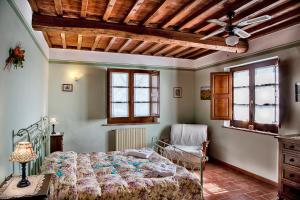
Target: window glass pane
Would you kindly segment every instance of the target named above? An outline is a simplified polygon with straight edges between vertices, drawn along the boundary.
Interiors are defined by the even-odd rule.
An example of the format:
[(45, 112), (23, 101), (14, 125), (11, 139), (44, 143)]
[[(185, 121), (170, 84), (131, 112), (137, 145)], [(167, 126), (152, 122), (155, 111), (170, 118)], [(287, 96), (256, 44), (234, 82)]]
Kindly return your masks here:
[(265, 124), (278, 124), (279, 114), (279, 109), (277, 105), (275, 110), (275, 106), (255, 106), (255, 122)]
[(112, 86), (123, 86), (128, 87), (129, 79), (129, 75), (128, 73), (120, 72), (113, 72), (111, 73), (112, 81)]
[(249, 88), (234, 88), (234, 103), (237, 104), (249, 104)]
[(276, 91), (276, 89), (279, 87), (271, 86), (262, 86), (258, 87), (255, 87), (255, 104), (261, 105), (268, 104), (277, 104), (278, 99), (278, 95)]
[(128, 102), (128, 88), (112, 88), (112, 102)]
[(156, 76), (152, 76), (152, 87), (158, 87), (158, 76), (154, 75)]
[(150, 100), (150, 89), (148, 88), (134, 88), (134, 101), (137, 102), (149, 102)]
[[(272, 66), (267, 66), (269, 67), (257, 68), (255, 70), (255, 105), (256, 103), (255, 110), (255, 119), (254, 119), (256, 123), (267, 124), (278, 124), (279, 120), (279, 97), (278, 74), (278, 67)], [(278, 85), (262, 86), (260, 85), (265, 85), (267, 84), (276, 84)], [(269, 104), (274, 104), (272, 105), (267, 105)]]
[(154, 102), (159, 102), (159, 90), (157, 89), (152, 88), (151, 100)]
[(234, 87), (238, 87), (249, 86), (249, 70), (242, 70), (244, 71), (240, 71), (234, 72), (233, 77), (233, 83)]
[(134, 103), (134, 115), (135, 117), (150, 116), (150, 103)]
[(249, 105), (234, 105), (234, 120), (247, 121), (249, 121)]
[(274, 83), (278, 82), (278, 76), (275, 75), (279, 73), (275, 73), (275, 70), (277, 70), (277, 67), (273, 66), (268, 66), (270, 67), (266, 67), (256, 68), (255, 71), (255, 85), (272, 84), (276, 84)]
[(134, 87), (150, 87), (150, 76), (149, 74), (141, 73), (135, 73), (134, 76)]
[(158, 115), (159, 113), (159, 104), (157, 103), (152, 103), (152, 111), (151, 111), (153, 115)]
[(128, 111), (129, 106), (128, 103), (112, 103), (112, 114), (111, 112), (112, 117), (128, 117), (129, 115), (129, 109)]

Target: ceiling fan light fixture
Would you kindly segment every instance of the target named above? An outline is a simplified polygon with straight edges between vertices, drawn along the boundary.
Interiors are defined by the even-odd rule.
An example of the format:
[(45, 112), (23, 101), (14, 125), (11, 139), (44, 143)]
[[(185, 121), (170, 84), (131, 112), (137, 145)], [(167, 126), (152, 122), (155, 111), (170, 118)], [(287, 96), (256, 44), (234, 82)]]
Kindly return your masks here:
[(225, 40), (226, 44), (229, 46), (234, 46), (239, 43), (239, 37), (238, 37), (234, 35), (232, 35), (228, 36)]

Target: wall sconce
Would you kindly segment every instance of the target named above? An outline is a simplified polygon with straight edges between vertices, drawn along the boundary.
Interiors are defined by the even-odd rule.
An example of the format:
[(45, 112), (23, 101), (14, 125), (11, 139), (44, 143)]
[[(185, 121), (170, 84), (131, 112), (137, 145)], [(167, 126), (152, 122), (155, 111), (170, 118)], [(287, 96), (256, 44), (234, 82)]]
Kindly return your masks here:
[(70, 75), (70, 76), (73, 80), (77, 82), (78, 81), (82, 78), (83, 74), (78, 72), (72, 72)]
[(78, 75), (76, 75), (75, 74), (74, 79), (76, 82), (80, 80), (81, 77)]

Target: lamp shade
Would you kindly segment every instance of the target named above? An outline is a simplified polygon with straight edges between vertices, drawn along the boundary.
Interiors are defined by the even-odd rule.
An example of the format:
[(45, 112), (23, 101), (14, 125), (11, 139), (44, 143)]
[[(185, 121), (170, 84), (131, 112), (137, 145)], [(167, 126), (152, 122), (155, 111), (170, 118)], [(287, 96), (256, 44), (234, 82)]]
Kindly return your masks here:
[(10, 156), (9, 160), (13, 162), (27, 163), (28, 162), (36, 159), (37, 157), (36, 153), (34, 152), (32, 147), (32, 143), (28, 142), (19, 142), (16, 146), (15, 150)]
[(233, 46), (239, 43), (239, 37), (238, 37), (234, 35), (231, 35), (226, 38), (225, 39), (226, 44), (230, 46)]

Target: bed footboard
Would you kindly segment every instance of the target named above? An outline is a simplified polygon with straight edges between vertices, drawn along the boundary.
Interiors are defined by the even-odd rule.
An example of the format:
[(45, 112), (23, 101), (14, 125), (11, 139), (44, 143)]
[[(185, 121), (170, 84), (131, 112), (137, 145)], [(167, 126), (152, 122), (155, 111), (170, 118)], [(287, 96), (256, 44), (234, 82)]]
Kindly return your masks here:
[[(192, 171), (194, 173), (198, 173), (199, 177), (199, 180), (201, 188), (201, 199), (204, 199), (203, 194), (203, 170), (202, 161), (203, 159), (201, 155), (196, 155), (183, 150), (165, 142), (153, 136), (152, 141), (152, 146), (153, 150), (162, 156), (165, 157), (170, 160), (174, 163), (185, 167)], [(170, 153), (171, 152), (165, 149), (167, 148), (173, 150), (177, 155), (180, 154), (185, 156), (176, 156), (175, 158), (174, 154)], [(194, 162), (195, 160), (199, 160), (199, 162)]]

